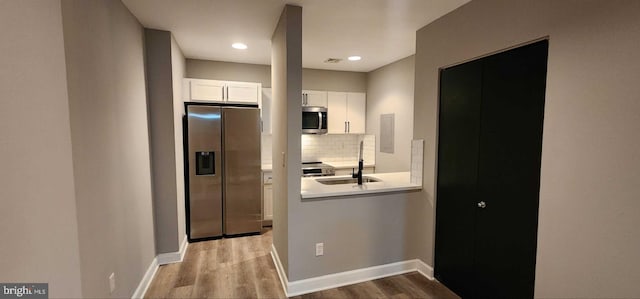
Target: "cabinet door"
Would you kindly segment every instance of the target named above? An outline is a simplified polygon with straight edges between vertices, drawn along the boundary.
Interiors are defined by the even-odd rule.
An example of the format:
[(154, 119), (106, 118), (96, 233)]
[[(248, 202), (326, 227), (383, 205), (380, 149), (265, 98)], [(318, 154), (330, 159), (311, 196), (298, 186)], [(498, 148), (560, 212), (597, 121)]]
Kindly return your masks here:
[(262, 131), (263, 134), (272, 134), (271, 124), (272, 98), (272, 93), (271, 88), (262, 88), (261, 90), (262, 96), (261, 105)]
[(322, 91), (304, 90), (303, 93), (303, 105), (306, 106), (327, 107), (327, 93), (326, 91)]
[(347, 93), (347, 132), (353, 134), (365, 134), (366, 102), (366, 93)]
[(230, 102), (244, 103), (248, 103), (257, 104), (259, 99), (260, 84), (255, 83), (239, 82), (227, 82), (225, 91), (226, 95), (226, 100)]
[(189, 100), (194, 101), (224, 101), (224, 87), (225, 85), (223, 81), (195, 79), (190, 79), (190, 95)]
[(333, 134), (342, 134), (346, 133), (347, 129), (347, 93), (343, 92), (328, 92), (328, 104), (327, 108), (328, 120), (328, 133)]
[(263, 220), (272, 220), (273, 216), (273, 185), (271, 184), (265, 184), (263, 188)]

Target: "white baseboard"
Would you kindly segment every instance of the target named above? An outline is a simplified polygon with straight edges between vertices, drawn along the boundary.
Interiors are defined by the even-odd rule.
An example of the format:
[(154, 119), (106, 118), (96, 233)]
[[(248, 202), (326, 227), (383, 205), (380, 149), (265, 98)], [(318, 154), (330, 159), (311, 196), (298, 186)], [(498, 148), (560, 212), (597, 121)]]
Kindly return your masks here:
[(412, 261), (414, 261), (416, 265), (416, 271), (417, 271), (421, 274), (427, 278), (431, 280), (434, 280), (434, 272), (433, 268), (419, 259), (416, 259)]
[(387, 264), (354, 270), (331, 274), (300, 280), (289, 282), (276, 250), (272, 244), (272, 250), (271, 254), (283, 287), (286, 296), (291, 297), (352, 284), (368, 281), (385, 277), (416, 271), (427, 278), (433, 281), (433, 268), (418, 259), (411, 260)]
[(143, 298), (159, 266), (158, 263), (158, 257), (155, 257), (152, 261), (135, 291), (132, 296), (131, 298), (135, 299), (139, 298)]
[(178, 262), (182, 262), (184, 258), (185, 253), (188, 246), (187, 239), (185, 235), (179, 248), (179, 252), (166, 253), (157, 255), (152, 261), (146, 272), (135, 291), (131, 298), (143, 298), (157, 271), (160, 265), (163, 265)]
[(178, 262), (182, 262), (183, 259), (187, 248), (188, 244), (186, 236), (185, 235), (181, 244), (180, 243), (179, 251), (177, 252), (164, 253), (160, 254), (157, 256), (158, 264), (160, 265), (164, 265)]
[(272, 244), (271, 256), (276, 267), (277, 272), (281, 282), (282, 287), (284, 292), (287, 297), (290, 297), (287, 292), (288, 279), (284, 270), (284, 268), (279, 258), (279, 256), (276, 249), (274, 245)]

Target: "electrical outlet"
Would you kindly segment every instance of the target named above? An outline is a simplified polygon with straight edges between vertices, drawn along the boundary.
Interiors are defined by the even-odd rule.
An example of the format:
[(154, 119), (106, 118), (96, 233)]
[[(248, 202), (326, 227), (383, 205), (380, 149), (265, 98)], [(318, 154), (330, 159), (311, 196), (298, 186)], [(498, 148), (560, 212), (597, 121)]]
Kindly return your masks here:
[(323, 256), (324, 243), (316, 243), (315, 247), (316, 253), (315, 255), (318, 256)]
[(114, 291), (116, 287), (115, 274), (116, 273), (111, 273), (109, 277), (110, 294), (112, 294)]

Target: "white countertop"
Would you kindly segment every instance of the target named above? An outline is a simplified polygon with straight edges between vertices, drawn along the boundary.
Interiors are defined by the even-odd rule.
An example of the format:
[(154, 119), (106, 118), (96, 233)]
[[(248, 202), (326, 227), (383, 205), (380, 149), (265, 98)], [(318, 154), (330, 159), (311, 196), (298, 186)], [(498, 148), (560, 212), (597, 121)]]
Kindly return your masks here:
[(422, 185), (410, 184), (410, 172), (397, 172), (395, 173), (385, 173), (365, 174), (364, 177), (373, 177), (382, 181), (378, 182), (365, 183), (360, 186), (352, 184), (326, 185), (318, 182), (316, 179), (339, 178), (349, 178), (352, 176), (339, 176), (321, 177), (301, 178), (301, 197), (304, 199), (328, 197), (366, 194), (391, 192), (413, 190), (418, 190), (422, 189)]

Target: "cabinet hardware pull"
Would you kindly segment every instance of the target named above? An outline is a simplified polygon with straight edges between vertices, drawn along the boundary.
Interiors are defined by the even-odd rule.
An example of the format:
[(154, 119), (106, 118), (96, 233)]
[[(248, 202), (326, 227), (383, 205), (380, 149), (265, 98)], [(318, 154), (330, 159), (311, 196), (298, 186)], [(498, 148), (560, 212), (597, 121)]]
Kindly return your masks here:
[(486, 208), (486, 203), (483, 201), (481, 201), (477, 203), (477, 205), (478, 207), (483, 209)]

